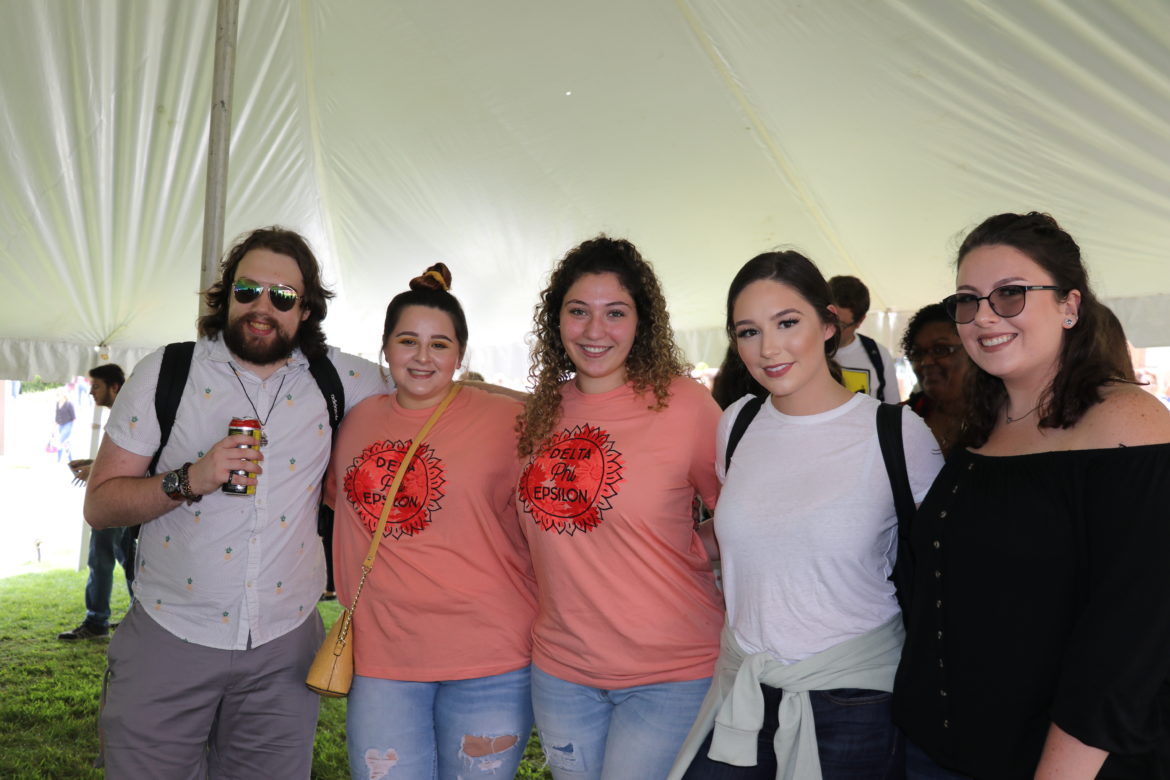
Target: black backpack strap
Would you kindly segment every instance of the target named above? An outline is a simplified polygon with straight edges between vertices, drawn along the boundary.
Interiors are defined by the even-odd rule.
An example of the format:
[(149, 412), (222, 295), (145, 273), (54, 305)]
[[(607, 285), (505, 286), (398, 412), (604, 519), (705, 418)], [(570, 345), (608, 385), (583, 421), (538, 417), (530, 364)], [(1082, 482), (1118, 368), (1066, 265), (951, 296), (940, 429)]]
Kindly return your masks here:
[(732, 426), (726, 448), (725, 459), (725, 474), (729, 469), (734, 451), (746, 431), (768, 397), (767, 395), (752, 397), (740, 410)]
[(874, 366), (878, 380), (878, 387), (875, 396), (880, 401), (885, 401), (885, 391), (886, 383), (884, 369), (884, 362), (876, 341), (869, 337), (862, 334), (856, 334), (871, 362)]
[(892, 491), (898, 522), (898, 546), (896, 563), (890, 578), (895, 584), (898, 599), (905, 619), (909, 606), (909, 595), (914, 565), (910, 539), (911, 525), (916, 512), (916, 507), (906, 465), (902, 429), (902, 406), (882, 403), (877, 410), (877, 430), (879, 442)]
[(326, 404), (331, 426), (333, 439), (335, 440), (339, 425), (345, 413), (345, 398), (344, 389), (335, 366), (326, 354), (309, 361), (309, 369), (317, 384)]
[(182, 396), (189, 372), (195, 345), (195, 341), (169, 343), (164, 350), (155, 395), (155, 410), (160, 430), (160, 441), (151, 461), (147, 473), (151, 475), (155, 474), (160, 456), (168, 441)]

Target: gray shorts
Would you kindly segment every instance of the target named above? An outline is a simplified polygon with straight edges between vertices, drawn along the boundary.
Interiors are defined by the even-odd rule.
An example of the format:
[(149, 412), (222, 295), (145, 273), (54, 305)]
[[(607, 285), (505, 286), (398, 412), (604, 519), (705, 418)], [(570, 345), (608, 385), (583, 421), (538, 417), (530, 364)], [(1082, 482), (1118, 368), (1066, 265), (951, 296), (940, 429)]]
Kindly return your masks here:
[(156, 623), (136, 602), (110, 641), (106, 684), (99, 720), (107, 778), (190, 780), (273, 777), (309, 778), (320, 698), (305, 687), (304, 678), (325, 633), (317, 611), (291, 632), (259, 647), (238, 651), (211, 648), (182, 641)]

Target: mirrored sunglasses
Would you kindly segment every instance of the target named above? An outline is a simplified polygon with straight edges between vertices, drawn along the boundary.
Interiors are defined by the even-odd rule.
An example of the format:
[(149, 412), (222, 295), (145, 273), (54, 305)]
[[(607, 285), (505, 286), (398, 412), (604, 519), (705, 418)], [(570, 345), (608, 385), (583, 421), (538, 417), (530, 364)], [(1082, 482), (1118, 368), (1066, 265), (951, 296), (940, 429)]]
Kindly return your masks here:
[(986, 300), (994, 313), (1005, 318), (1015, 317), (1023, 311), (1025, 304), (1025, 296), (1028, 291), (1050, 290), (1057, 291), (1062, 288), (1051, 285), (1021, 285), (1011, 284), (1001, 286), (993, 290), (986, 296), (977, 296), (971, 293), (957, 293), (947, 297), (942, 302), (948, 314), (956, 324), (967, 324), (973, 322), (977, 314), (980, 302)]
[(292, 309), (300, 296), (294, 288), (281, 284), (263, 285), (252, 280), (241, 277), (233, 285), (233, 294), (236, 301), (241, 304), (248, 304), (257, 300), (267, 290), (272, 307), (279, 311), (286, 312)]

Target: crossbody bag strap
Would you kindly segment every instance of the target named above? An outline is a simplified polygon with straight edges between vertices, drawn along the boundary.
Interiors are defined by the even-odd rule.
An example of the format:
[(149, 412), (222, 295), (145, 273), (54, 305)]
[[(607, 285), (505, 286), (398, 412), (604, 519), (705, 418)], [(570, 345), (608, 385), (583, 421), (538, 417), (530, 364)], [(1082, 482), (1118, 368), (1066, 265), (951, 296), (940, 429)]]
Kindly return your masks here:
[(345, 615), (345, 622), (339, 634), (338, 647), (344, 644), (356, 606), (366, 579), (372, 570), (382, 535), (397, 493), (419, 444), (428, 433), (443, 412), (450, 404), (463, 386), (456, 381), (451, 388), (416, 435), (400, 463), (387, 494), (371, 543), (368, 553), (362, 564), (362, 572), (351, 604)]

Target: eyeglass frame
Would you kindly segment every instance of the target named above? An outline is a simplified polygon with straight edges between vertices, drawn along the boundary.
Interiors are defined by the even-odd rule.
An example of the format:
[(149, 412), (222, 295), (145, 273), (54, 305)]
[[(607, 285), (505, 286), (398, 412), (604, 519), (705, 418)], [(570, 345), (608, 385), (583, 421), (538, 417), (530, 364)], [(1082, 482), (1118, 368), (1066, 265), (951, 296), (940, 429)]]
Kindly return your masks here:
[[(262, 284), (247, 277), (239, 277), (232, 284), (232, 295), (235, 301), (244, 306), (255, 302), (267, 293), (271, 304), (277, 311), (287, 312), (292, 310), (303, 296), (291, 286), (279, 283), (269, 284)], [(240, 292), (256, 292), (255, 297), (245, 301), (240, 299)], [(292, 293), (291, 302), (284, 309), (282, 293)]]
[[(1063, 291), (1061, 287), (1053, 285), (1033, 285), (1005, 284), (995, 288), (987, 296), (975, 296), (971, 293), (956, 293), (946, 297), (941, 302), (948, 315), (955, 324), (969, 324), (977, 318), (980, 302), (987, 301), (990, 308), (998, 316), (1006, 319), (1015, 317), (1022, 313), (1025, 307), (1027, 292), (1044, 290)], [(992, 300), (992, 296), (1006, 288), (1017, 288), (1021, 290), (1022, 303), (1019, 310), (1011, 314), (1001, 313)], [(974, 299), (965, 303), (974, 303), (975, 309), (970, 319), (963, 321), (957, 319), (958, 296), (970, 296)]]
[(924, 349), (913, 348), (906, 353), (907, 360), (912, 363), (920, 362), (928, 355), (938, 360), (954, 355), (956, 351), (963, 349), (962, 344), (936, 344)]

